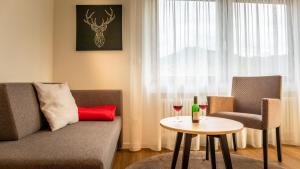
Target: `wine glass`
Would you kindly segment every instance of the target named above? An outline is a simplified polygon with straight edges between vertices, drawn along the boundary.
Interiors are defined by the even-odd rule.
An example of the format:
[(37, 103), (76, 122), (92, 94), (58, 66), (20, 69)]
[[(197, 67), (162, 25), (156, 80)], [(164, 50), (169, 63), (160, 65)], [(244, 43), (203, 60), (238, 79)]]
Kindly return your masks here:
[[(206, 111), (208, 107), (207, 100), (205, 99), (201, 99), (200, 104), (199, 104), (201, 120), (205, 120), (206, 118), (206, 112), (208, 111)], [(206, 159), (205, 152), (202, 157), (202, 160), (205, 161)]]
[[(176, 114), (177, 112), (179, 114), (183, 107), (183, 102), (181, 98), (176, 98), (173, 102), (173, 108)], [(175, 122), (176, 121), (177, 122), (181, 122), (181, 120), (179, 116), (177, 114)]]
[(200, 109), (200, 114), (203, 120), (204, 120), (206, 115), (206, 111), (208, 106), (206, 99), (203, 99), (200, 103), (199, 105)]

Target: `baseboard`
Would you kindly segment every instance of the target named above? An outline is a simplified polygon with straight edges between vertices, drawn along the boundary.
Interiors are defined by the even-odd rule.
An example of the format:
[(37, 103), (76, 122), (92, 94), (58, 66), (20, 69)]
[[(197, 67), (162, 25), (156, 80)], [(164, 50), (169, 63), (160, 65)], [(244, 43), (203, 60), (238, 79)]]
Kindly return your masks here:
[(146, 144), (138, 145), (133, 145), (129, 143), (123, 143), (122, 146), (121, 150), (122, 149), (129, 149), (131, 151), (138, 151), (145, 148), (150, 149), (154, 151), (161, 151), (161, 148), (158, 148), (157, 145), (150, 145)]

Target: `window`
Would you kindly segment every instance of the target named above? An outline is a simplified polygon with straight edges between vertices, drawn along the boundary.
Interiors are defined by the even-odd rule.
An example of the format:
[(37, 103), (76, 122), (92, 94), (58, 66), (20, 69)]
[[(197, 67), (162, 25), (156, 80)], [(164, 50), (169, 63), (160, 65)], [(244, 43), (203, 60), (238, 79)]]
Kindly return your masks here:
[(163, 89), (170, 90), (170, 84), (174, 84), (178, 88), (182, 87), (187, 88), (192, 92), (203, 89), (209, 85), (220, 82), (223, 77), (230, 78), (234, 75), (270, 75), (274, 74), (291, 75), (290, 62), (288, 50), (288, 44), (287, 15), (287, 6), (283, 3), (264, 3), (260, 0), (250, 3), (244, 0), (240, 2), (237, 0), (235, 2), (207, 0), (160, 0), (159, 7), (159, 28), (160, 80)]
[[(192, 83), (195, 79), (196, 76), (207, 76), (208, 63), (207, 56), (213, 57), (216, 52), (217, 29), (216, 14), (216, 5), (215, 1), (160, 1), (159, 16), (160, 57), (160, 66), (161, 82), (163, 86), (168, 84), (169, 82), (182, 81), (183, 79)], [(181, 85), (187, 86), (187, 83)]]
[(243, 57), (269, 57), (278, 55), (286, 57), (288, 52), (287, 31), (287, 23), (286, 9), (284, 4), (255, 3), (233, 3), (233, 20), (234, 50), (234, 54)]

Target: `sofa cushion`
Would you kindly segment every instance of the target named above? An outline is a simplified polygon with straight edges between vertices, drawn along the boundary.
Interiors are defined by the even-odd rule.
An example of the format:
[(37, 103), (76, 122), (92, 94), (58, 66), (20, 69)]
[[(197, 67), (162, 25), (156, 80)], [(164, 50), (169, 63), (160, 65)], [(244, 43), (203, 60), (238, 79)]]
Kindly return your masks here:
[(95, 106), (110, 105), (114, 105), (117, 107), (116, 114), (117, 115), (121, 115), (122, 113), (123, 102), (122, 99), (122, 91), (120, 90), (72, 90), (71, 92), (76, 101), (77, 106), (90, 107)]
[(78, 109), (74, 99), (70, 91), (69, 87), (67, 83), (55, 84), (34, 83), (34, 85), (37, 91), (40, 104), (40, 108), (47, 120), (50, 127), (52, 131), (54, 131), (66, 126), (66, 125), (71, 124), (78, 122)]
[(113, 121), (105, 122), (107, 121), (96, 122), (88, 121), (80, 122), (70, 125), (55, 132), (45, 131), (42, 130), (34, 134), (14, 142), (0, 142), (0, 168), (11, 169), (91, 169), (110, 169), (120, 133), (121, 129), (121, 119), (119, 116)]
[(84, 107), (78, 107), (79, 120), (82, 121), (113, 121), (115, 118), (115, 114), (117, 107), (113, 105), (104, 105), (106, 106), (102, 106)]
[(42, 116), (39, 109), (39, 105), (34, 87), (29, 83), (8, 83), (6, 84), (0, 84), (0, 140), (4, 141), (13, 140), (17, 140), (21, 138), (31, 134), (41, 129), (42, 125)]

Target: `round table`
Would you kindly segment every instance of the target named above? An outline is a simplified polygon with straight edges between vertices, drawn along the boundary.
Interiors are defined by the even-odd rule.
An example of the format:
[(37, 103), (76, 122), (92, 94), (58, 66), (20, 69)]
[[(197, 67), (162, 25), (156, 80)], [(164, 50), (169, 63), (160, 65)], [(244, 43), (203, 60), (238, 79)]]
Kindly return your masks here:
[[(201, 134), (207, 135), (210, 149), (212, 169), (216, 169), (215, 148), (214, 139), (217, 138), (220, 140), (220, 144), (226, 169), (232, 169), (232, 165), (230, 155), (226, 134), (230, 134), (238, 132), (242, 130), (244, 126), (240, 122), (228, 119), (215, 117), (201, 117), (199, 123), (192, 123), (192, 116), (180, 116), (180, 122), (176, 121), (176, 117), (171, 117), (165, 118), (160, 121), (160, 125), (164, 128), (177, 132), (177, 136), (176, 141), (175, 148), (172, 161), (171, 169), (175, 169), (181, 142), (184, 133), (185, 136), (182, 165), (182, 169), (188, 169), (189, 157), (192, 137), (196, 135)], [(206, 149), (208, 152), (208, 147)], [(208, 159), (208, 155), (206, 158)]]

